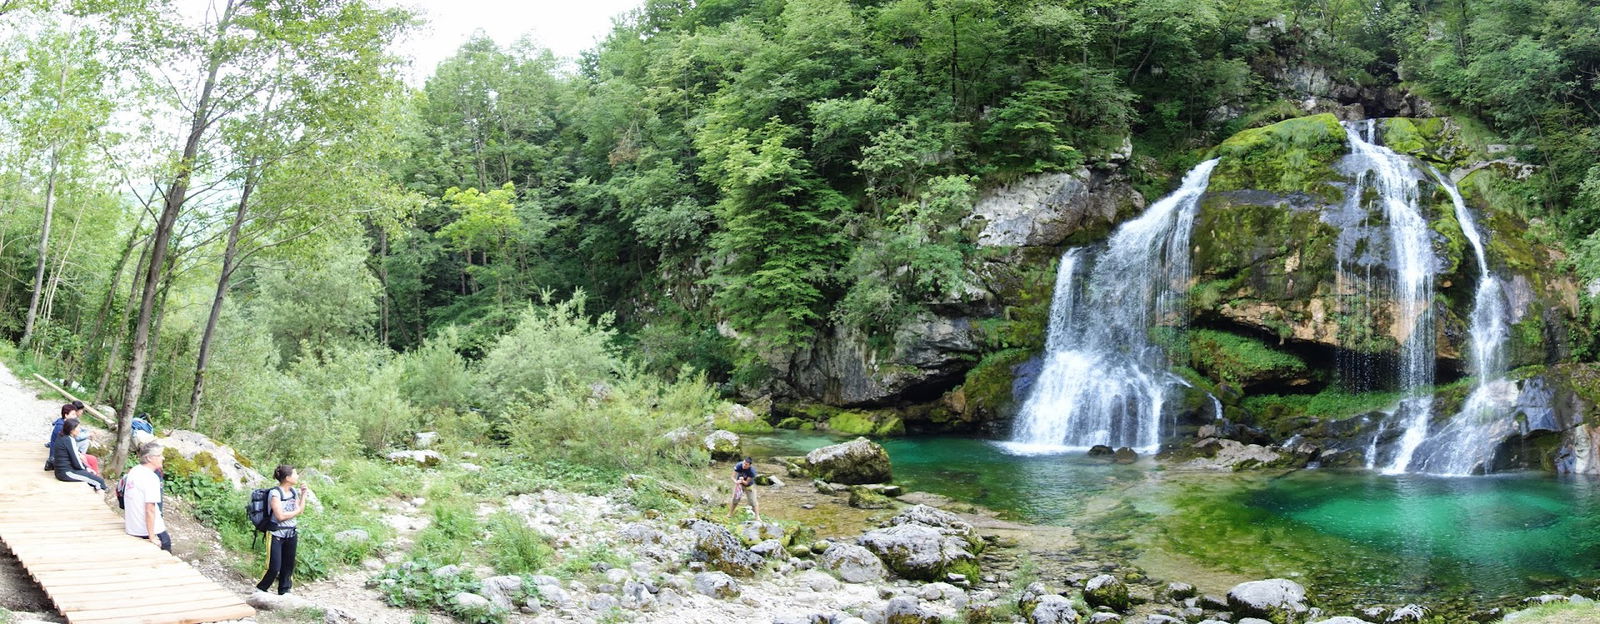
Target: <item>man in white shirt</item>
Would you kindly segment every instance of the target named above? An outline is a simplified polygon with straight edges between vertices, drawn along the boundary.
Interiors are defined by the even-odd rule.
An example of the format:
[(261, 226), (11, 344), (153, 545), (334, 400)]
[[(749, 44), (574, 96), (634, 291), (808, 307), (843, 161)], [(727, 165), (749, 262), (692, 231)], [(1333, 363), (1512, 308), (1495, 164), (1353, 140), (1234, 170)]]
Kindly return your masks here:
[(130, 469), (125, 477), (124, 505), (125, 529), (128, 534), (142, 539), (146, 539), (159, 546), (162, 550), (171, 551), (171, 540), (161, 516), (160, 504), (162, 483), (156, 472), (164, 466), (162, 448), (153, 442), (140, 449), (140, 464)]

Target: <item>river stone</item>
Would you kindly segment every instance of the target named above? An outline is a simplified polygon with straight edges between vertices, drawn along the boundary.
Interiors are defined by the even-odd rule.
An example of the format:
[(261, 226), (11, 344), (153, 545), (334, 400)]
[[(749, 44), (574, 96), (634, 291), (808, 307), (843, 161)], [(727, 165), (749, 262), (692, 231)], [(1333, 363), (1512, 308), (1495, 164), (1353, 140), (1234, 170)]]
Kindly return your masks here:
[(635, 611), (652, 609), (656, 606), (657, 598), (649, 591), (649, 586), (636, 581), (628, 581), (623, 585), (621, 598), (619, 603), (622, 608)]
[(848, 505), (853, 508), (864, 509), (886, 509), (893, 506), (893, 501), (888, 497), (868, 489), (863, 486), (851, 486), (849, 490)]
[(504, 575), (486, 578), (482, 582), (483, 594), (497, 607), (508, 610), (513, 607), (515, 596), (520, 596), (523, 592), (523, 580), (520, 576)]
[(715, 524), (695, 519), (688, 527), (696, 540), (692, 553), (693, 560), (703, 562), (711, 568), (734, 575), (747, 576), (753, 575), (763, 562), (762, 557), (745, 548), (727, 529)]
[(1105, 445), (1094, 445), (1088, 450), (1087, 455), (1089, 457), (1110, 457), (1114, 454), (1114, 450), (1112, 447)]
[(851, 441), (815, 449), (806, 455), (805, 460), (808, 471), (822, 481), (851, 485), (887, 482), (892, 478), (890, 459), (883, 447), (863, 437), (859, 437)]
[(883, 563), (870, 551), (863, 547), (850, 544), (833, 544), (820, 556), (822, 565), (827, 569), (834, 572), (844, 581), (854, 583), (863, 583), (883, 580), (887, 573)]
[(890, 525), (914, 524), (934, 528), (943, 534), (961, 539), (967, 543), (970, 551), (979, 552), (983, 545), (983, 540), (974, 527), (953, 513), (923, 504), (919, 504), (905, 509), (888, 521)]
[(783, 527), (774, 523), (755, 521), (743, 521), (739, 526), (739, 536), (746, 543), (756, 543), (771, 539), (781, 539), (784, 532)]
[(817, 593), (828, 593), (838, 591), (842, 585), (834, 577), (821, 571), (812, 570), (798, 574), (794, 581), (799, 585)]
[(968, 544), (962, 539), (947, 535), (934, 528), (918, 524), (903, 524), (870, 531), (858, 538), (859, 543), (881, 559), (890, 569), (904, 579), (930, 581), (943, 579), (948, 572), (976, 571), (977, 563), (975, 556), (967, 550)]
[(1184, 621), (1175, 617), (1159, 614), (1153, 614), (1146, 617), (1144, 624), (1184, 624)]
[(768, 539), (751, 546), (750, 551), (765, 558), (771, 558), (780, 554), (786, 554), (780, 541), (776, 539)]
[(1420, 622), (1425, 618), (1427, 613), (1426, 609), (1419, 605), (1413, 604), (1408, 604), (1398, 608), (1385, 620), (1386, 624), (1391, 623), (1416, 622)]
[(693, 581), (693, 588), (698, 593), (720, 599), (730, 599), (740, 596), (741, 590), (739, 585), (730, 575), (720, 572), (700, 572), (695, 575)]
[(1104, 606), (1119, 611), (1125, 611), (1131, 605), (1127, 586), (1115, 577), (1104, 573), (1091, 579), (1085, 584), (1084, 595), (1085, 602), (1092, 607)]
[(1095, 612), (1086, 618), (1087, 624), (1120, 624), (1123, 620), (1121, 615), (1111, 612)]
[(1139, 457), (1136, 451), (1127, 446), (1116, 449), (1112, 456), (1113, 463), (1120, 464), (1131, 464), (1136, 463)]
[(1040, 597), (1037, 603), (1029, 613), (1029, 624), (1076, 624), (1079, 620), (1079, 615), (1073, 608), (1071, 602), (1064, 597), (1056, 594), (1047, 594)]
[(703, 438), (703, 443), (713, 460), (729, 460), (741, 457), (741, 441), (738, 435), (726, 430), (717, 430)]
[(1269, 579), (1267, 580), (1246, 582), (1235, 586), (1228, 592), (1227, 599), (1231, 611), (1237, 615), (1263, 618), (1279, 624), (1287, 624), (1297, 615), (1307, 611), (1305, 588), (1299, 584), (1286, 579)]
[(477, 594), (468, 592), (461, 592), (454, 595), (452, 602), (463, 609), (484, 610), (489, 609), (492, 605), (489, 599)]
[(1196, 596), (1196, 588), (1191, 584), (1180, 582), (1171, 582), (1166, 587), (1166, 592), (1169, 597), (1175, 600), (1184, 600)]
[(944, 618), (938, 613), (926, 607), (916, 598), (903, 596), (890, 599), (884, 609), (884, 624), (943, 624)]
[(371, 540), (370, 534), (366, 531), (362, 529), (348, 529), (334, 534), (333, 539), (336, 543), (345, 544), (358, 544), (367, 542)]
[(1018, 611), (1025, 614), (1031, 613), (1044, 596), (1055, 594), (1044, 583), (1035, 581), (1025, 586), (1019, 595), (1016, 606)]
[(1311, 623), (1312, 624), (1373, 624), (1365, 620), (1350, 616), (1339, 616)]

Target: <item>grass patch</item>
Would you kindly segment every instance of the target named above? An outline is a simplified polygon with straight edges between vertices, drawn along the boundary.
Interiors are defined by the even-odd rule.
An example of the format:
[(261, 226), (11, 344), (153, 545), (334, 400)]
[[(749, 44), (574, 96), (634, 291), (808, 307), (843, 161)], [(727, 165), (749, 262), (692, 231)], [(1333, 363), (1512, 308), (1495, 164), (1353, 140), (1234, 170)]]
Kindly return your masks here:
[(502, 512), (491, 517), (488, 523), (490, 563), (497, 572), (503, 574), (530, 574), (543, 569), (554, 556), (554, 551), (541, 534), (527, 526), (520, 517), (510, 513)]
[(1204, 329), (1196, 329), (1188, 332), (1190, 361), (1194, 368), (1207, 374), (1211, 378), (1225, 383), (1244, 384), (1279, 378), (1300, 376), (1308, 373), (1308, 367), (1302, 359), (1294, 355), (1273, 349), (1259, 341), (1227, 332)]
[(1600, 624), (1600, 609), (1593, 604), (1554, 603), (1539, 606), (1509, 614), (1500, 622), (1520, 624)]

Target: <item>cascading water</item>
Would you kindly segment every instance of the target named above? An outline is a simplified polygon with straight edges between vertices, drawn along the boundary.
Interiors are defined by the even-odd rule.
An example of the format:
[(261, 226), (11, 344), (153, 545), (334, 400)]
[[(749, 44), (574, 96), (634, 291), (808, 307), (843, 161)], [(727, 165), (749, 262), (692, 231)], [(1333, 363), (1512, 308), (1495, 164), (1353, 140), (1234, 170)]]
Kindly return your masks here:
[[(1150, 337), (1157, 325), (1177, 325), (1183, 318), (1182, 302), (1189, 278), (1189, 244), (1193, 221), (1216, 160), (1208, 160), (1187, 173), (1179, 189), (1151, 205), (1141, 216), (1120, 226), (1097, 254), (1076, 247), (1062, 254), (1050, 316), (1044, 366), (1020, 412), (1013, 440), (1005, 446), (1016, 453), (1057, 452), (1102, 444), (1151, 451), (1159, 445), (1164, 406), (1170, 387), (1182, 381), (1167, 371), (1166, 351)], [(1089, 264), (1084, 281), (1080, 264)]]
[(1418, 175), (1406, 157), (1375, 143), (1375, 123), (1370, 120), (1347, 131), (1351, 149), (1350, 161), (1357, 174), (1357, 184), (1351, 193), (1359, 199), (1369, 189), (1375, 191), (1387, 225), (1392, 277), (1390, 293), (1395, 306), (1393, 326), (1400, 343), (1398, 386), (1403, 395), (1395, 415), (1406, 424), (1392, 461), (1385, 469), (1386, 473), (1405, 472), (1416, 450), (1426, 438), (1432, 399), (1430, 392), (1434, 377), (1434, 333), (1432, 313), (1433, 279), (1436, 271), (1429, 227), (1419, 208)]
[(1440, 431), (1428, 437), (1417, 451), (1412, 468), (1420, 472), (1457, 476), (1488, 469), (1499, 441), (1517, 430), (1510, 411), (1518, 396), (1516, 385), (1504, 378), (1505, 367), (1504, 348), (1509, 328), (1506, 303), (1500, 281), (1489, 269), (1483, 243), (1475, 221), (1457, 187), (1446, 177), (1433, 170), (1432, 174), (1450, 197), (1464, 234), (1473, 248), (1480, 275), (1475, 295), (1470, 327), (1471, 361), (1475, 378), (1475, 386), (1462, 408)]

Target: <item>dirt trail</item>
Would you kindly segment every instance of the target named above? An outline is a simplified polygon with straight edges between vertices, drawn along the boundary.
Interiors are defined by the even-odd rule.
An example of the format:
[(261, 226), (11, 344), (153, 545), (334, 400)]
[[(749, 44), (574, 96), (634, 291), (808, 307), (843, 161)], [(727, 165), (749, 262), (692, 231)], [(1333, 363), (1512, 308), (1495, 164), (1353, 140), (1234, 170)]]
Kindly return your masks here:
[(0, 441), (39, 440), (41, 447), (41, 459), (44, 444), (52, 422), (59, 413), (60, 402), (38, 399), (39, 390), (21, 381), (9, 368), (0, 363)]

